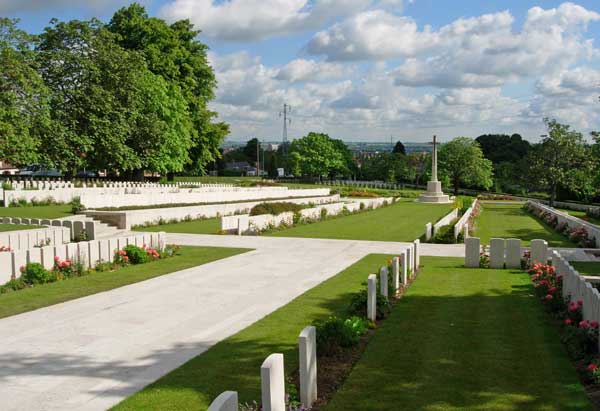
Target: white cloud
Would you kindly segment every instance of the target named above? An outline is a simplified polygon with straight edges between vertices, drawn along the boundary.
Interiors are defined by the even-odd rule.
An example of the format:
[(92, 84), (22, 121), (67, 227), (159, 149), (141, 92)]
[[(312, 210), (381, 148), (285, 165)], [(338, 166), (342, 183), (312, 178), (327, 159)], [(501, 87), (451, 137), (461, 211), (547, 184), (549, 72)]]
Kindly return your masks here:
[(221, 40), (246, 42), (261, 40), (269, 37), (314, 29), (335, 18), (341, 18), (362, 9), (370, 4), (371, 0), (229, 0), (221, 2), (213, 0), (175, 0), (161, 8), (160, 15), (170, 21), (182, 19), (188, 19), (207, 36)]
[(321, 81), (331, 79), (337, 79), (348, 75), (352, 71), (339, 64), (319, 62), (312, 60), (300, 59), (296, 59), (291, 61), (279, 69), (276, 78), (279, 80), (283, 80), (291, 82), (316, 81)]

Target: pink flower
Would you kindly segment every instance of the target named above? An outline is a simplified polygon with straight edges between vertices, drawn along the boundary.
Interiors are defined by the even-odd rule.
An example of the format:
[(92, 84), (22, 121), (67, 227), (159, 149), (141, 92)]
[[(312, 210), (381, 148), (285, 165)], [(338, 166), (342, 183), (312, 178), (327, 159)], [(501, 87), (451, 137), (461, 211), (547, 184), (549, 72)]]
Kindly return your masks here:
[(592, 321), (591, 323), (590, 321), (590, 326), (593, 327), (598, 327), (598, 322), (594, 321)]
[(585, 329), (589, 328), (589, 323), (585, 320), (584, 320), (580, 322), (579, 325), (581, 328)]
[(571, 325), (572, 321), (572, 320), (568, 318), (565, 320), (565, 324), (567, 325)]
[(21, 266), (20, 268), (20, 272), (24, 272), (26, 269), (26, 267), (25, 266)]
[(587, 366), (587, 370), (591, 372), (595, 371), (598, 367), (596, 364), (592, 363)]
[(578, 300), (577, 303), (578, 306), (583, 306), (583, 301), (582, 300)]
[(60, 257), (59, 256), (55, 256), (54, 259), (54, 261), (58, 262), (59, 260), (60, 262)]
[(551, 294), (547, 294), (545, 298), (547, 301), (553, 300), (553, 296)]

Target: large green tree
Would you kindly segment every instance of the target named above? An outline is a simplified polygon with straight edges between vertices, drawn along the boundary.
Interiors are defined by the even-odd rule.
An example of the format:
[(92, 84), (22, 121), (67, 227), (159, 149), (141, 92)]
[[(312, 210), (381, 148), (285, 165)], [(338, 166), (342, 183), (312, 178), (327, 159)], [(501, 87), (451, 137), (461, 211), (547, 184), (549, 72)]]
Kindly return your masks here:
[(0, 18), (0, 157), (18, 167), (39, 160), (38, 151), (42, 135), (46, 132), (49, 125), (48, 96), (48, 91), (39, 73), (38, 66), (33, 48), (35, 38), (16, 27), (17, 21), (5, 18)]
[(548, 129), (548, 133), (539, 144), (537, 144), (531, 152), (528, 161), (530, 165), (530, 176), (537, 187), (546, 190), (550, 196), (550, 206), (554, 206), (557, 194), (558, 188), (561, 187), (575, 193), (584, 194), (591, 190), (592, 174), (594, 167), (594, 160), (590, 149), (585, 143), (582, 134), (571, 129), (569, 125), (561, 124), (553, 119), (545, 119), (544, 121)]
[(178, 86), (186, 103), (192, 126), (192, 145), (190, 149), (188, 170), (197, 173), (204, 172), (207, 164), (214, 162), (220, 155), (219, 146), (229, 131), (228, 125), (222, 122), (214, 122), (217, 114), (207, 109), (208, 102), (213, 99), (216, 80), (207, 59), (207, 46), (196, 39), (199, 32), (192, 25), (188, 20), (181, 20), (169, 25), (164, 20), (148, 16), (143, 6), (134, 3), (128, 7), (117, 10), (108, 25), (109, 30), (116, 34), (118, 44), (124, 48), (142, 53), (149, 69), (154, 73), (161, 76), (170, 83)]
[(480, 188), (489, 189), (492, 185), (492, 162), (484, 157), (481, 149), (479, 145), (475, 140), (465, 137), (457, 137), (449, 142), (441, 145), (438, 151), (438, 167), (442, 178), (447, 178), (453, 187), (454, 193), (457, 196), (460, 185)]
[(319, 177), (332, 174), (339, 170), (344, 168), (345, 164), (343, 154), (336, 146), (333, 140), (326, 134), (310, 132), (309, 134), (299, 139), (293, 141), (290, 146), (290, 164), (292, 172), (297, 175), (303, 175), (313, 177)]
[(108, 31), (97, 19), (85, 22), (79, 21), (59, 22), (55, 21), (41, 33), (37, 49), (43, 77), (51, 92), (52, 129), (47, 138), (48, 143), (45, 153), (52, 163), (60, 168), (71, 172), (83, 167), (107, 170), (140, 178), (144, 170), (163, 173), (182, 170), (189, 161), (189, 151), (192, 146), (192, 129), (187, 105), (178, 86), (149, 71), (141, 53), (124, 49), (117, 44), (115, 35)]

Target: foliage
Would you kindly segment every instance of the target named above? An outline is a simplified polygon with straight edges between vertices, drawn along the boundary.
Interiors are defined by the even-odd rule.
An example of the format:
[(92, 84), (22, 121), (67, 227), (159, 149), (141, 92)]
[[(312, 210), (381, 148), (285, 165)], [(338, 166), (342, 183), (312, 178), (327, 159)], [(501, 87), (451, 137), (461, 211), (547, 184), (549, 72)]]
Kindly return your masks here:
[(84, 205), (81, 202), (81, 201), (80, 197), (74, 197), (71, 201), (70, 203), (71, 209), (72, 214), (76, 214), (80, 213), (86, 209)]
[(545, 119), (545, 123), (548, 129), (548, 134), (541, 143), (535, 146), (528, 157), (528, 163), (530, 164), (529, 173), (536, 186), (545, 189), (550, 195), (550, 206), (554, 206), (558, 189), (562, 187), (576, 193), (584, 194), (589, 192), (592, 188), (592, 170), (594, 166), (590, 150), (585, 144), (582, 134), (570, 129), (570, 126), (559, 123), (555, 120)]
[(316, 328), (317, 352), (319, 356), (330, 356), (335, 354), (342, 348), (347, 348), (357, 344), (361, 335), (359, 331), (366, 330), (366, 325), (358, 324), (361, 321), (366, 324), (366, 321), (356, 317), (356, 321), (350, 320), (344, 320), (338, 317), (333, 316), (321, 321), (316, 321), (314, 324)]
[[(365, 319), (367, 314), (368, 289), (364, 289), (359, 292), (352, 295), (348, 309), (348, 314), (352, 316), (357, 316)], [(384, 296), (380, 294), (378, 289), (378, 294), (376, 300), (376, 320), (384, 319), (390, 312), (391, 308), (388, 299)]]
[(20, 268), (21, 276), (22, 281), (26, 284), (31, 285), (42, 284), (50, 282), (54, 280), (54, 278), (50, 272), (44, 268), (40, 263), (30, 262)]
[(369, 158), (365, 161), (361, 169), (363, 179), (372, 180), (385, 181), (390, 183), (403, 182), (401, 181), (412, 182), (416, 174), (415, 165), (411, 165), (408, 157), (399, 153), (379, 153), (379, 154)]
[(121, 249), (126, 253), (127, 261), (132, 264), (142, 264), (148, 262), (148, 256), (147, 251), (142, 248), (134, 245), (130, 244)]
[(398, 154), (406, 155), (406, 150), (404, 145), (401, 141), (397, 141), (393, 149), (393, 153)]
[(327, 134), (310, 132), (309, 134), (299, 139), (293, 141), (290, 146), (290, 160), (292, 172), (296, 175), (303, 175), (313, 177), (320, 177), (324, 175), (333, 175), (345, 168), (345, 160), (343, 154), (338, 148), (337, 144)]
[(458, 241), (454, 236), (454, 226), (459, 219), (453, 219), (450, 223), (439, 228), (436, 233), (432, 238), (432, 243), (443, 244), (454, 244)]
[(287, 202), (275, 202), (273, 203), (262, 203), (258, 204), (251, 209), (250, 214), (252, 216), (267, 214), (277, 215), (286, 212), (298, 212), (304, 208), (304, 205)]
[(484, 158), (482, 151), (479, 145), (475, 140), (465, 137), (457, 137), (451, 141), (440, 146), (438, 153), (438, 165), (442, 178), (447, 178), (453, 186), (455, 195), (458, 195), (458, 190), (461, 185), (472, 187), (478, 187), (486, 189), (492, 187), (492, 165), (491, 161)]

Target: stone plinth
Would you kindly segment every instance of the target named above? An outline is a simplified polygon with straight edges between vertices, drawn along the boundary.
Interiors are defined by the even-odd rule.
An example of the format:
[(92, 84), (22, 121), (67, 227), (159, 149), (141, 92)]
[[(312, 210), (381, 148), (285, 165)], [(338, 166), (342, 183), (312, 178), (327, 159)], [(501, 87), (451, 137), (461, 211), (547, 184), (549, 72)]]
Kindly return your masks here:
[(443, 193), (440, 181), (429, 181), (427, 184), (427, 191), (419, 196), (418, 202), (427, 203), (439, 203), (443, 204), (450, 203), (451, 201), (449, 196)]

